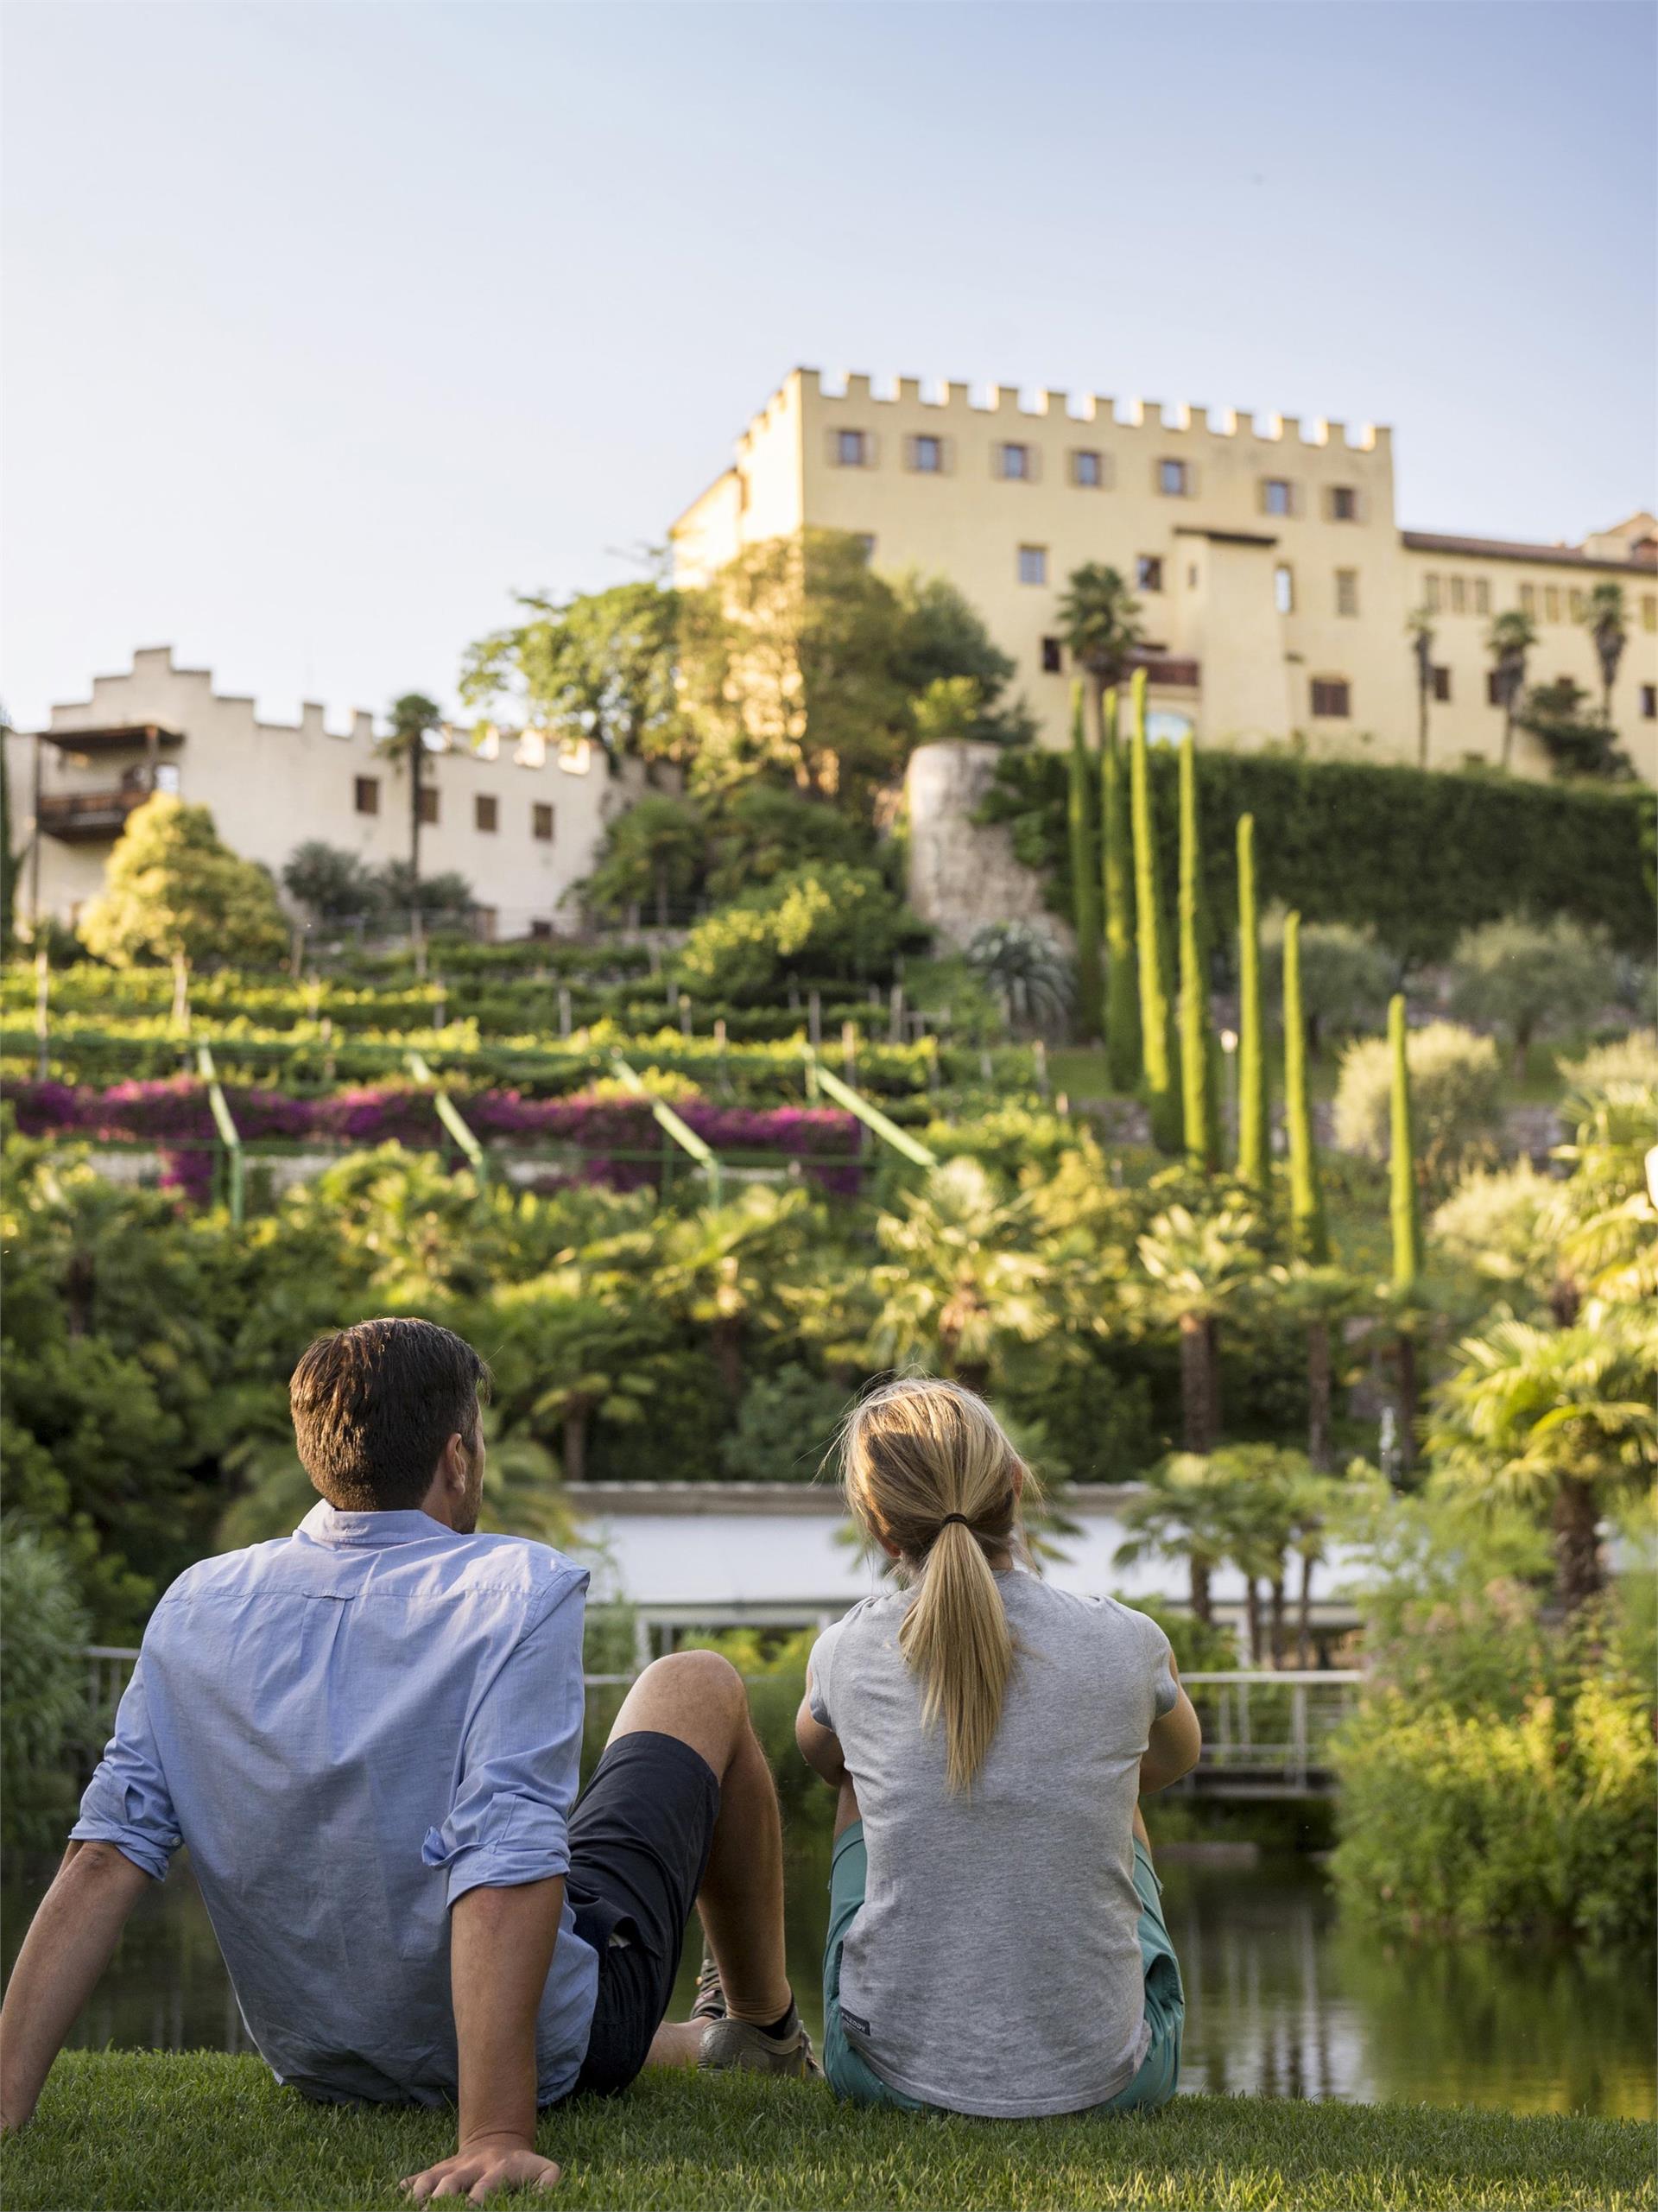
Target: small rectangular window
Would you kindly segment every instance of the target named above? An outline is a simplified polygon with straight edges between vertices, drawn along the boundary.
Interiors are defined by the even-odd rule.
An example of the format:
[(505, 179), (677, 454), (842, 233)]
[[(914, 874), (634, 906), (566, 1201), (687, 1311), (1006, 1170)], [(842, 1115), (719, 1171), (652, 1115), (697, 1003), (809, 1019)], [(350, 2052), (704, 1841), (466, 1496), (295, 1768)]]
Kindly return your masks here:
[(1428, 612), (1437, 612), (1440, 611), (1442, 602), (1441, 580), (1437, 573), (1428, 572), (1423, 577), (1424, 605)]
[(543, 918), (531, 918), (529, 934), (532, 940), (545, 941), (552, 938), (554, 932), (552, 921)]
[(498, 827), (498, 802), (496, 795), (479, 794), (475, 795), (475, 827), (480, 833), (496, 833)]
[(1189, 466), (1184, 460), (1165, 459), (1159, 462), (1158, 484), (1160, 491), (1163, 496), (1185, 498), (1187, 494), (1189, 486)]
[(1312, 713), (1315, 718), (1342, 719), (1349, 717), (1351, 713), (1350, 683), (1345, 679), (1313, 678), (1311, 684), (1311, 700)]
[(1571, 620), (1580, 623), (1584, 618), (1586, 603), (1585, 593), (1578, 589), (1572, 589), (1569, 593), (1569, 607)]
[(1658, 686), (1646, 684), (1640, 687), (1640, 712), (1642, 719), (1658, 719)]
[(1452, 671), (1447, 666), (1434, 666), (1432, 669), (1432, 696), (1436, 701), (1449, 702), (1452, 698)]
[(552, 841), (554, 835), (554, 809), (550, 802), (532, 802), (532, 829), (534, 840), (540, 841)]
[(1535, 619), (1537, 611), (1537, 593), (1535, 586), (1530, 584), (1522, 584), (1519, 590), (1519, 605), (1521, 612)]
[(1103, 488), (1104, 480), (1104, 459), (1102, 453), (1095, 450), (1084, 449), (1074, 451), (1071, 457), (1071, 475), (1073, 484), (1080, 488)]
[(1263, 511), (1269, 516), (1287, 517), (1293, 513), (1293, 497), (1291, 483), (1287, 479), (1268, 479), (1263, 481)]
[(1465, 580), (1459, 575), (1449, 579), (1448, 591), (1449, 594), (1448, 611), (1454, 615), (1462, 615), (1466, 610)]
[(1023, 443), (1004, 442), (997, 447), (997, 473), (1003, 480), (1029, 480), (1032, 475), (1030, 448)]
[(1346, 522), (1357, 521), (1357, 496), (1355, 487), (1345, 485), (1337, 485), (1328, 488), (1328, 513), (1332, 521)]
[(1503, 704), (1503, 680), (1497, 671), (1490, 670), (1486, 675), (1486, 698), (1489, 705), (1501, 707)]
[(1061, 673), (1063, 666), (1061, 640), (1054, 637), (1044, 637), (1041, 641), (1041, 667), (1044, 673)]
[(418, 802), (419, 818), (422, 825), (436, 825), (439, 820), (439, 791), (430, 785), (421, 788)]
[(1359, 611), (1357, 572), (1351, 569), (1338, 569), (1336, 573), (1336, 610), (1339, 616), (1349, 617), (1357, 616)]
[(836, 433), (835, 451), (837, 465), (845, 467), (862, 467), (868, 465), (869, 444), (867, 434), (861, 429), (840, 429)]
[(361, 814), (374, 815), (379, 812), (379, 781), (377, 777), (359, 776), (354, 779), (354, 799), (355, 811)]
[(943, 440), (936, 435), (919, 434), (911, 440), (911, 466), (916, 472), (938, 473), (943, 470)]
[(1047, 551), (1044, 546), (1022, 545), (1018, 548), (1017, 567), (1018, 580), (1022, 585), (1045, 586), (1047, 580)]
[(1561, 617), (1561, 596), (1560, 589), (1555, 586), (1546, 586), (1544, 592), (1544, 603), (1545, 618), (1550, 622), (1558, 622)]
[(1274, 593), (1276, 610), (1281, 615), (1290, 615), (1294, 610), (1294, 570), (1287, 564), (1279, 564), (1274, 570)]
[(1641, 623), (1643, 629), (1649, 631), (1658, 631), (1658, 594), (1649, 594), (1642, 595), (1640, 605)]
[(1490, 594), (1489, 580), (1483, 579), (1475, 579), (1472, 584), (1472, 602), (1474, 613), (1478, 616), (1489, 615), (1490, 609)]
[(1136, 586), (1139, 590), (1149, 593), (1158, 593), (1163, 589), (1162, 570), (1163, 565), (1161, 557), (1141, 555), (1136, 560)]

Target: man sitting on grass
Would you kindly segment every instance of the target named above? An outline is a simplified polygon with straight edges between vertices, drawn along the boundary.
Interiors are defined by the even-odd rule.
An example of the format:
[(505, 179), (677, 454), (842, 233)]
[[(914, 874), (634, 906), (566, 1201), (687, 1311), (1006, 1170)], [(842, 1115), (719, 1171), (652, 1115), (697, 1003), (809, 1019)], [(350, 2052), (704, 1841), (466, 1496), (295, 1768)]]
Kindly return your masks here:
[[(715, 1654), (687, 1652), (656, 1662), (632, 1685), (590, 1784), (576, 1802), (584, 1715), (582, 1639), (586, 1572), (546, 1545), (475, 1533), (485, 1463), (479, 1410), (488, 1372), (470, 1345), (433, 1323), (371, 1320), (318, 1341), (299, 1362), (289, 1392), (299, 1454), (322, 1499), (292, 1537), (199, 1562), (157, 1606), (106, 1753), (85, 1795), (66, 1858), (28, 1932), (0, 2012), (0, 2126), (22, 2126), (142, 1886), (186, 1844), (250, 2032), (278, 2078), (325, 2101), (459, 2101), (459, 2152), (408, 2182), (415, 2200), (558, 2180), (560, 2168), (535, 2150), (536, 2109), (578, 2091), (619, 2091), (649, 2063), (816, 2072), (785, 1973), (781, 1839), (775, 1791), (736, 1672)], [(724, 2018), (663, 2025), (693, 1903), (720, 1974)]]

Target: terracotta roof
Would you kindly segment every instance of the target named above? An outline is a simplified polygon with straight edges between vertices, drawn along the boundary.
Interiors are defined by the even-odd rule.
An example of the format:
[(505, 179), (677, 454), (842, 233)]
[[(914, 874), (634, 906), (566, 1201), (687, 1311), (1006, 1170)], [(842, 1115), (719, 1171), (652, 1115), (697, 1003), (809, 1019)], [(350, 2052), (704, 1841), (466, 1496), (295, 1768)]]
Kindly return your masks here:
[(1401, 536), (1407, 549), (1456, 556), (1498, 559), (1649, 574), (1658, 565), (1658, 556), (1652, 560), (1617, 560), (1592, 556), (1579, 547), (1485, 540), (1480, 538), (1404, 530)]

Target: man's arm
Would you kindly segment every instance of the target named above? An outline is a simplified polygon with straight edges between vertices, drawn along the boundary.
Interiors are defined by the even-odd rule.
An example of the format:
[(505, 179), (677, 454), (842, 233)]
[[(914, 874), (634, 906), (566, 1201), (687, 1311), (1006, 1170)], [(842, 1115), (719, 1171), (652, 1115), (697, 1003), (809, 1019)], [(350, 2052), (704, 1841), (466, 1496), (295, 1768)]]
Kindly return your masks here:
[(435, 2195), (465, 2195), (478, 2202), (498, 2189), (534, 2184), (550, 2190), (560, 2178), (560, 2167), (535, 2150), (537, 2088), (535, 2023), (559, 1930), (566, 1890), (562, 1876), (509, 1888), (473, 1887), (458, 1900), (450, 1913), (451, 1980), (459, 2057), (459, 2152), (402, 2183), (419, 2204)]
[(52, 2064), (76, 2019), (109, 1962), (125, 1921), (151, 1877), (111, 1844), (98, 1841), (72, 1844), (26, 1935), (0, 2007), (0, 2126), (9, 2132), (29, 2120)]
[(1168, 1665), (1178, 1691), (1174, 1706), (1155, 1720), (1149, 1731), (1148, 1749), (1140, 1761), (1140, 1793), (1143, 1796), (1161, 1791), (1188, 1772), (1198, 1761), (1201, 1746), (1201, 1727), (1187, 1693), (1180, 1683), (1178, 1668), (1171, 1652)]

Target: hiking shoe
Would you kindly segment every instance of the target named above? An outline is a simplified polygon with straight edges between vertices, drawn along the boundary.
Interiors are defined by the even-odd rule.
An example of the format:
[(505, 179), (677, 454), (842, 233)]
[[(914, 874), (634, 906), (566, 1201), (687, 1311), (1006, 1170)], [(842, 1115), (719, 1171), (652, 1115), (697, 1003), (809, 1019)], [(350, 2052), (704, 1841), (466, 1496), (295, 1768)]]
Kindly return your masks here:
[(695, 1999), (689, 2015), (690, 2019), (711, 2022), (725, 2019), (727, 2010), (718, 1969), (706, 1943), (697, 1979)]
[(699, 2070), (749, 2070), (799, 2079), (823, 2079), (822, 2071), (813, 2053), (811, 2041), (794, 2007), (791, 2006), (788, 2026), (781, 2037), (773, 2037), (759, 2027), (725, 2018), (713, 2019), (704, 2033), (697, 2064)]

